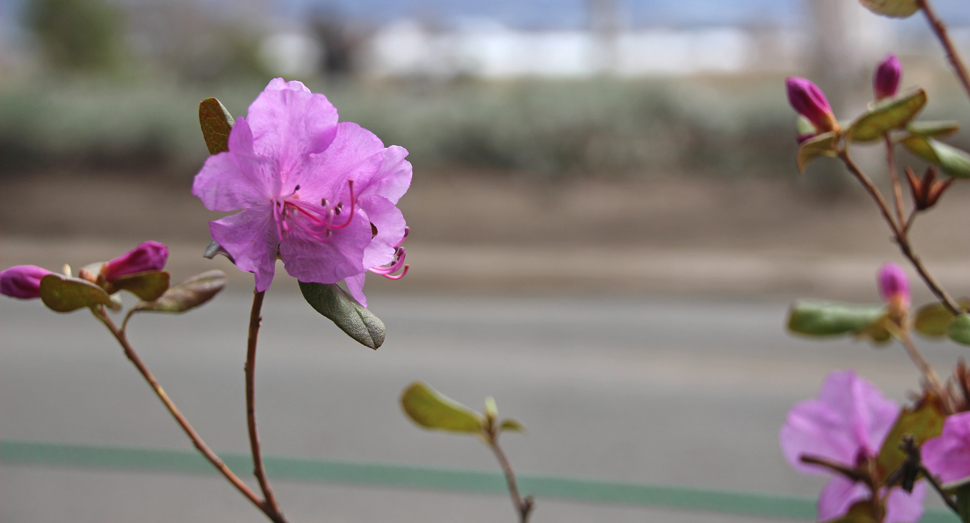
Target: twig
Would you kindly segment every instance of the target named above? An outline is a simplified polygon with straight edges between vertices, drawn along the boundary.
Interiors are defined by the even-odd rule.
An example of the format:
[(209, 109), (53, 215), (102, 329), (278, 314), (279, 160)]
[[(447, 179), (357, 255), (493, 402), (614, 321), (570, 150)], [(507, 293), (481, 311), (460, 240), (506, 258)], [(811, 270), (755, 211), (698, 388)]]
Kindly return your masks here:
[(919, 5), (931, 27), (944, 49), (948, 59), (964, 89), (970, 97), (970, 77), (968, 77), (967, 71), (955, 47), (949, 37), (947, 31), (946, 26), (940, 21), (931, 5), (929, 0), (917, 0)]
[(255, 475), (265, 498), (265, 502), (271, 519), (280, 523), (285, 522), (265, 473), (256, 423), (255, 408), (255, 363), (258, 333), (261, 323), (260, 311), (266, 291), (254, 291), (254, 298), (250, 318), (247, 347), (247, 357), (245, 365), (246, 387), (246, 403), (248, 430)]
[(917, 348), (910, 335), (908, 330), (904, 328), (899, 328), (899, 337), (900, 341), (905, 348), (910, 358), (923, 375), (927, 382), (934, 390), (939, 397), (942, 404), (949, 410), (947, 396), (937, 373)]
[(148, 383), (170, 413), (175, 419), (200, 453), (233, 485), (248, 499), (271, 519), (276, 521), (265, 502), (237, 476), (226, 465), (207, 445), (193, 428), (162, 388), (159, 383), (131, 346), (124, 331), (118, 329), (109, 316), (105, 314), (102, 308), (92, 308), (93, 315), (106, 326), (122, 347), (126, 356)]
[(847, 149), (839, 151), (839, 157), (850, 171), (863, 186), (875, 201), (890, 228), (901, 251), (912, 264), (926, 284), (948, 310), (955, 315), (963, 314), (960, 307), (936, 281), (929, 273), (918, 256), (913, 251), (906, 234), (895, 222), (884, 198), (869, 178), (854, 162), (849, 155)]
[(518, 488), (517, 483), (512, 467), (498, 443), (498, 435), (496, 431), (485, 434), (488, 444), (495, 454), (506, 477), (509, 490), (514, 507), (518, 513), (520, 523), (527, 523), (529, 516), (534, 505), (532, 496), (521, 498)]

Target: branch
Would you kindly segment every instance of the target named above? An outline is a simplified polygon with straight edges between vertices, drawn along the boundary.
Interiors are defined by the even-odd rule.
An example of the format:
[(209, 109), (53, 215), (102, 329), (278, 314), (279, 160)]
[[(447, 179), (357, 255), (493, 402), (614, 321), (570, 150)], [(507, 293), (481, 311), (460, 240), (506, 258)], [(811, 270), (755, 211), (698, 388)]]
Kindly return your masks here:
[(521, 498), (513, 470), (509, 462), (497, 441), (498, 435), (496, 431), (492, 428), (492, 432), (485, 434), (488, 444), (495, 454), (506, 477), (510, 494), (514, 507), (518, 513), (520, 523), (527, 523), (531, 512), (534, 506), (532, 497)]
[(933, 31), (944, 49), (948, 59), (964, 89), (970, 97), (970, 78), (964, 65), (955, 47), (949, 37), (947, 31), (946, 26), (940, 21), (930, 3), (930, 0), (916, 0), (927, 19)]

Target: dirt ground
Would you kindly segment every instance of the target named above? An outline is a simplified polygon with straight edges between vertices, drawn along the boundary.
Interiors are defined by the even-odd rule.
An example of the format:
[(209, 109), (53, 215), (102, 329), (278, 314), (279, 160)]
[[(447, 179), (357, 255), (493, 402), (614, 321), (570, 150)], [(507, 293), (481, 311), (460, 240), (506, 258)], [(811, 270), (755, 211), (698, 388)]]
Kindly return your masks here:
[[(879, 263), (902, 260), (876, 210), (861, 189), (852, 187), (838, 198), (822, 198), (794, 173), (777, 179), (722, 180), (692, 177), (669, 177), (640, 180), (581, 179), (550, 183), (521, 175), (417, 170), (412, 187), (400, 205), (413, 231), (406, 245), (412, 272), (398, 283), (370, 277), (369, 288), (390, 292), (441, 291), (704, 294), (729, 297), (811, 295), (836, 298), (874, 298), (874, 275)], [(250, 280), (223, 260), (212, 262), (199, 256), (208, 241), (207, 221), (218, 218), (189, 193), (190, 179), (140, 173), (87, 174), (53, 172), (0, 179), (0, 266), (33, 263), (56, 269), (66, 262), (76, 266), (111, 257), (145, 239), (164, 241), (173, 249), (169, 265), (177, 278), (217, 266), (229, 272), (242, 286)], [(932, 213), (919, 216), (913, 227), (913, 241), (933, 272), (957, 294), (970, 294), (970, 270), (966, 270), (970, 239), (965, 232), (970, 204), (970, 187), (956, 185)], [(280, 287), (294, 288), (292, 281), (280, 277)]]

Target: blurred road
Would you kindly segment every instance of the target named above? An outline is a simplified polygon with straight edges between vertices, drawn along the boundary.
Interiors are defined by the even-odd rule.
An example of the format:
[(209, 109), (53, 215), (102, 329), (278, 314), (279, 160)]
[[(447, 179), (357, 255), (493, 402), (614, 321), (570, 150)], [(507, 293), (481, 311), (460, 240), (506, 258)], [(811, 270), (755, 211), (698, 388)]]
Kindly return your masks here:
[[(799, 476), (788, 468), (777, 449), (776, 434), (793, 402), (813, 396), (827, 371), (851, 366), (898, 400), (916, 383), (916, 373), (899, 347), (877, 350), (848, 340), (826, 343), (791, 338), (783, 332), (785, 302), (702, 302), (652, 298), (648, 296), (527, 298), (439, 295), (402, 296), (371, 293), (371, 309), (387, 323), (389, 341), (377, 352), (356, 345), (308, 307), (296, 293), (271, 290), (267, 296), (257, 369), (257, 412), (266, 454), (494, 470), (490, 453), (473, 438), (421, 431), (404, 418), (396, 404), (400, 391), (416, 378), (477, 409), (487, 394), (496, 397), (501, 415), (514, 417), (529, 427), (528, 435), (506, 435), (503, 443), (517, 471), (815, 496), (825, 480)], [(188, 449), (190, 444), (103, 328), (84, 312), (56, 316), (37, 303), (0, 299), (0, 437), (5, 439)], [(3, 523), (168, 521), (259, 522), (263, 517), (220, 478), (17, 466), (0, 467), (0, 519)], [(133, 344), (179, 406), (214, 450), (247, 451), (242, 372), (250, 294), (233, 290), (203, 308), (183, 316), (145, 315), (133, 318), (129, 330)], [(364, 522), (513, 522), (509, 500), (496, 496), (443, 494), (275, 481), (279, 499), (291, 521)], [(751, 519), (710, 514), (538, 500), (533, 522), (625, 521), (721, 522)], [(930, 360), (945, 374), (961, 352), (951, 345), (924, 343)]]

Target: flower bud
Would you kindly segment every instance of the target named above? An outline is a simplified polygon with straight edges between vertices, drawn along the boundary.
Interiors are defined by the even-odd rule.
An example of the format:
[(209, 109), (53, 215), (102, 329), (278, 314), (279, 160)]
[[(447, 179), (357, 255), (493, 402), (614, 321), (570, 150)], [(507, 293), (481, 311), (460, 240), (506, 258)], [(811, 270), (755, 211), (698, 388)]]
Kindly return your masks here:
[(45, 276), (52, 272), (37, 266), (31, 265), (21, 265), (12, 267), (0, 272), (0, 294), (15, 298), (24, 299), (31, 299), (39, 297), (40, 280)]
[(168, 257), (168, 248), (159, 242), (151, 241), (146, 241), (127, 253), (106, 263), (101, 270), (101, 275), (109, 282), (122, 276), (149, 271), (158, 271), (163, 269)]
[(821, 90), (809, 80), (797, 77), (788, 77), (786, 81), (787, 93), (790, 104), (798, 113), (810, 121), (818, 133), (833, 131), (839, 128), (830, 105)]
[(885, 301), (892, 307), (898, 310), (908, 310), (910, 302), (910, 289), (908, 279), (903, 269), (897, 264), (891, 262), (883, 265), (880, 269), (878, 275), (878, 281), (880, 293)]
[(897, 92), (902, 72), (902, 68), (900, 62), (894, 54), (890, 54), (882, 61), (874, 72), (873, 81), (873, 86), (876, 100), (879, 100), (895, 96)]

